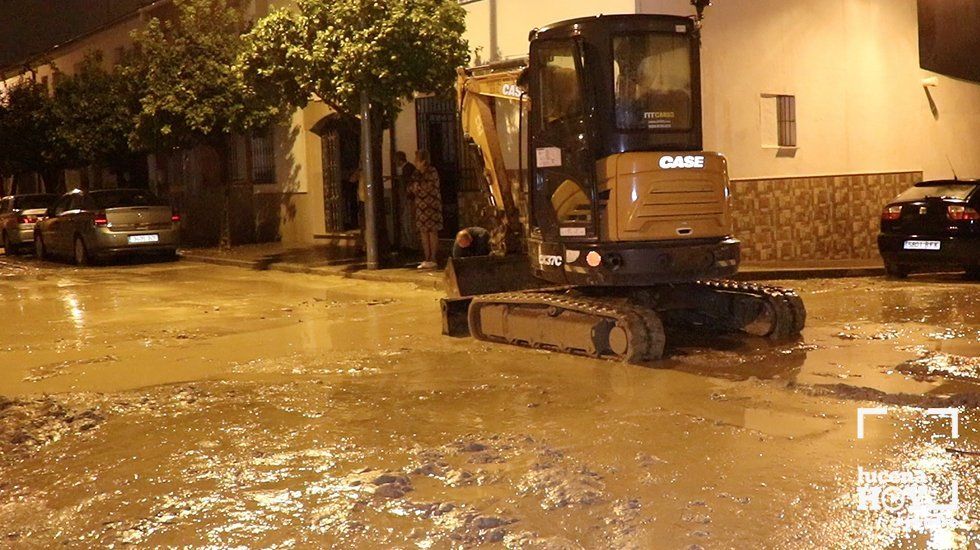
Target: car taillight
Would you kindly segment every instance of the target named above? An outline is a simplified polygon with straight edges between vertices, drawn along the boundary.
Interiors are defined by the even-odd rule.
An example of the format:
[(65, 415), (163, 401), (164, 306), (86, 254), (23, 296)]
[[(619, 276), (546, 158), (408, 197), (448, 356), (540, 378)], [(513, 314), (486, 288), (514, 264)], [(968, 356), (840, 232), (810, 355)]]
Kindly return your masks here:
[(901, 217), (902, 207), (900, 206), (889, 206), (884, 209), (881, 216), (882, 220), (892, 221), (897, 220)]
[(174, 223), (180, 222), (181, 218), (179, 214), (175, 209), (172, 214), (171, 221)]
[(100, 212), (96, 213), (93, 222), (96, 227), (106, 227), (110, 224), (105, 213)]
[(952, 221), (971, 221), (980, 220), (980, 213), (973, 208), (960, 205), (950, 205), (947, 209), (947, 217)]
[(28, 215), (21, 215), (18, 219), (18, 223), (23, 224), (32, 224), (37, 223), (39, 217)]

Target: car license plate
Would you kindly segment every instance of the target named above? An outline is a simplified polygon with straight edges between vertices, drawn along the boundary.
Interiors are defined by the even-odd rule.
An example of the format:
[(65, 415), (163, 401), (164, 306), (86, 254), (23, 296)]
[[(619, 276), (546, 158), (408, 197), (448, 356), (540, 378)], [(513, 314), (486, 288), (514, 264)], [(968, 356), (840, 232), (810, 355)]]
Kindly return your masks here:
[(904, 250), (941, 250), (941, 241), (907, 240), (904, 244)]
[(159, 236), (156, 234), (152, 234), (148, 235), (133, 235), (128, 237), (128, 244), (136, 244), (155, 243), (159, 242)]

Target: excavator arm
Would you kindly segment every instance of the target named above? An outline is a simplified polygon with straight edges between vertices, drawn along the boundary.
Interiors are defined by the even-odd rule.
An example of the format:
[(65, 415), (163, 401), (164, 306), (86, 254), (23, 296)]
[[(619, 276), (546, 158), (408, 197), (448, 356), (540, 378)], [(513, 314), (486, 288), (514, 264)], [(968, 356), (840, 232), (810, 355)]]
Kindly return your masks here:
[(519, 102), (523, 109), (527, 101), (519, 82), (526, 66), (525, 62), (518, 60), (471, 69), (458, 69), (457, 92), (464, 135), (475, 143), (483, 159), (484, 175), (496, 216), (496, 227), (492, 228), (494, 254), (503, 255), (523, 252), (525, 245), (525, 235), (520, 208), (523, 190), (520, 182), (511, 177), (505, 163), (493, 105), (497, 99)]

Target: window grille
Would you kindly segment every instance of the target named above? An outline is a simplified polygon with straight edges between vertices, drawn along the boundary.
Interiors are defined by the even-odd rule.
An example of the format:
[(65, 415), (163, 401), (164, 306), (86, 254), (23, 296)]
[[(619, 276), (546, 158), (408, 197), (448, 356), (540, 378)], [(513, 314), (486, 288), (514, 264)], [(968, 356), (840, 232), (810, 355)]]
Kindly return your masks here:
[(251, 174), (253, 183), (275, 183), (275, 168), (273, 136), (273, 131), (271, 129), (253, 135), (251, 141), (251, 155), (252, 159)]
[(777, 107), (778, 139), (778, 146), (783, 147), (797, 147), (796, 111), (796, 105), (795, 96), (791, 95), (776, 95)]

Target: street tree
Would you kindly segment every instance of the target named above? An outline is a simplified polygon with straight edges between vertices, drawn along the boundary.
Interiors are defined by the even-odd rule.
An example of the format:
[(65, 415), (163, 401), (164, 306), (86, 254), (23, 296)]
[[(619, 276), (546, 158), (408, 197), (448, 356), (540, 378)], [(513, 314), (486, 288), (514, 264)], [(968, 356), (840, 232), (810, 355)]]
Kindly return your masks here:
[(70, 161), (76, 168), (90, 165), (105, 166), (113, 170), (122, 181), (126, 181), (126, 173), (138, 151), (133, 151), (128, 140), (135, 130), (135, 118), (140, 108), (141, 91), (138, 85), (139, 79), (135, 80), (118, 66), (108, 69), (104, 67), (102, 51), (94, 51), (87, 54), (73, 75), (64, 75), (59, 81), (54, 94), (53, 108), (58, 124), (57, 132), (70, 153)]
[(416, 92), (444, 92), (452, 86), (456, 68), (469, 62), (468, 45), (462, 36), (465, 29), (465, 13), (456, 0), (298, 0), (295, 10), (277, 10), (258, 22), (246, 38), (248, 45), (242, 58), (242, 73), (253, 88), (295, 107), (303, 107), (315, 96), (344, 117), (360, 116), (362, 125), (362, 165), (368, 185), (367, 240), (369, 266), (377, 267), (378, 229), (381, 220), (382, 188), (380, 181), (381, 138), (384, 127), (397, 116), (402, 102)]
[(69, 151), (58, 132), (58, 120), (54, 112), (53, 103), (46, 84), (37, 81), (32, 72), (3, 91), (0, 101), (0, 172), (9, 175), (34, 172), (39, 175), (46, 190), (54, 191), (58, 184), (58, 170), (69, 163)]
[(263, 97), (245, 83), (236, 63), (243, 51), (243, 34), (246, 24), (242, 14), (229, 0), (174, 0), (177, 16), (171, 20), (151, 19), (144, 29), (133, 33), (135, 52), (126, 70), (131, 76), (144, 78), (144, 88), (131, 141), (133, 147), (156, 151), (178, 148), (209, 147), (217, 156), (218, 176), (223, 188), (223, 213), (221, 217), (221, 247), (231, 246), (231, 222), (229, 164), (231, 136), (266, 129), (284, 114), (280, 105)]

